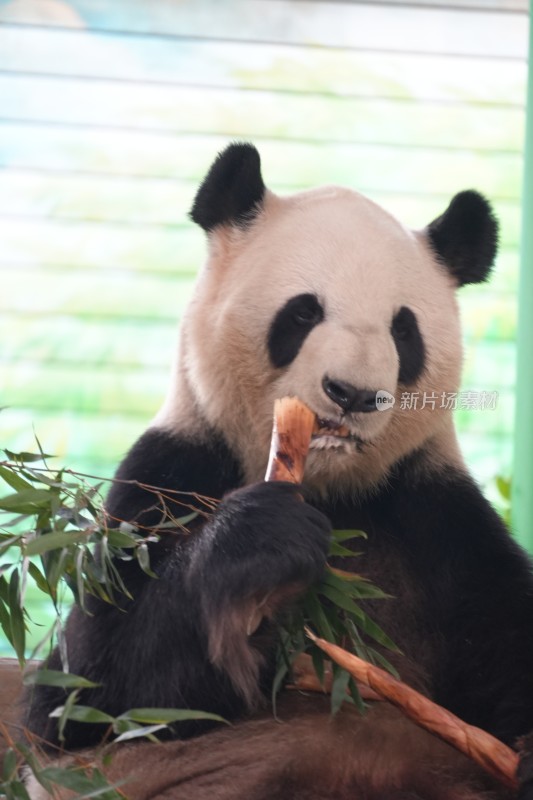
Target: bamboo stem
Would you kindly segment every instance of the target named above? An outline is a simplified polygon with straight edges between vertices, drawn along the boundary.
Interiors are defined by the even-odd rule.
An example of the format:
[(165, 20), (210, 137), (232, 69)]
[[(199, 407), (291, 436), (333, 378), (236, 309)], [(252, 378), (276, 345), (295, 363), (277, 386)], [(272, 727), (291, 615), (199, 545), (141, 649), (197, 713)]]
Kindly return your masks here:
[(418, 725), (439, 736), (476, 762), (500, 782), (515, 790), (518, 788), (516, 774), (519, 758), (517, 753), (484, 730), (467, 724), (451, 713), (392, 676), (380, 668), (370, 664), (345, 650), (314, 635), (310, 630), (306, 629), (306, 633), (318, 647), (340, 666), (348, 671), (356, 680), (360, 681), (393, 704)]
[(274, 419), (269, 460), (265, 480), (270, 481), (275, 480), (302, 483), (306, 459), (316, 418), (314, 413), (301, 401), (295, 397), (285, 397), (275, 401), (274, 410)]

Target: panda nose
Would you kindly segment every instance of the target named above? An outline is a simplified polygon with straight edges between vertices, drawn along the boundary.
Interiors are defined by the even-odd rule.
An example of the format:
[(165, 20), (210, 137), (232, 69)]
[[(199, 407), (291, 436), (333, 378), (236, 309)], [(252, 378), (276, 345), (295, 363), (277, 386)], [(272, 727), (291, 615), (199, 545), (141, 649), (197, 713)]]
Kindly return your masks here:
[(369, 413), (377, 410), (376, 399), (376, 393), (368, 390), (361, 390), (350, 384), (341, 380), (332, 379), (325, 375), (322, 381), (322, 386), (327, 396), (341, 408), (345, 412), (356, 412)]

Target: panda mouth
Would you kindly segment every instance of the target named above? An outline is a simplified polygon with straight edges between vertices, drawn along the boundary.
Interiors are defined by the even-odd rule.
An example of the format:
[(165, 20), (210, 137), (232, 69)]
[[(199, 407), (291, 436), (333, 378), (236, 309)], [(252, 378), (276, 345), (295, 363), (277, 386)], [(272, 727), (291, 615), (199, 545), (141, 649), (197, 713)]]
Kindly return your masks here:
[(351, 431), (347, 426), (337, 421), (323, 418), (317, 417), (315, 426), (312, 437), (311, 443), (320, 441), (321, 444), (329, 445), (333, 447), (342, 445), (344, 443), (352, 443), (356, 448), (358, 452), (362, 452), (370, 443)]

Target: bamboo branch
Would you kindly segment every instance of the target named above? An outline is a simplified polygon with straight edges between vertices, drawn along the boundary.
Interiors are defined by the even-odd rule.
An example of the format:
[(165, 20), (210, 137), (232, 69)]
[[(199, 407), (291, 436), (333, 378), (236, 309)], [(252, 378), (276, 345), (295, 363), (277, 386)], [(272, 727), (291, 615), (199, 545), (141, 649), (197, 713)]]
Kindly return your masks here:
[(363, 683), (397, 707), (407, 716), (420, 726), (444, 739), (473, 760), (499, 781), (515, 791), (519, 787), (516, 775), (519, 759), (517, 753), (484, 730), (467, 724), (447, 710), (443, 708), (392, 676), (380, 668), (370, 664), (345, 650), (314, 635), (309, 629), (305, 630), (310, 639), (340, 666), (346, 670), (357, 680)]

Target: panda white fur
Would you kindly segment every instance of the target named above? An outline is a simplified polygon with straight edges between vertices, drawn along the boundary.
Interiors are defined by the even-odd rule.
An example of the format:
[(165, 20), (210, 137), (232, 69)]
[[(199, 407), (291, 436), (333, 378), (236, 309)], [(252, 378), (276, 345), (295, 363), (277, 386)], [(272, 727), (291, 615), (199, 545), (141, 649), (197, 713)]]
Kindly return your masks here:
[[(216, 159), (198, 193), (190, 216), (208, 233), (208, 257), (182, 325), (178, 358), (167, 400), (157, 418), (124, 459), (107, 502), (108, 516), (150, 528), (161, 522), (162, 510), (138, 483), (223, 499), (214, 513), (203, 514), (189, 535), (169, 530), (149, 550), (157, 580), (147, 577), (134, 561), (116, 563), (134, 601), (123, 598), (121, 611), (92, 598), (89, 616), (75, 607), (66, 626), (70, 670), (102, 684), (84, 692), (80, 701), (116, 715), (131, 707), (187, 707), (211, 711), (240, 722), (233, 730), (205, 732), (205, 725), (184, 722), (173, 731), (182, 741), (118, 750), (110, 775), (130, 773), (130, 797), (308, 799), (509, 797), (452, 751), (381, 703), (362, 717), (348, 707), (330, 721), (327, 699), (286, 693), (281, 699), (281, 725), (264, 706), (272, 677), (273, 623), (265, 618), (256, 631), (248, 632), (249, 612), (268, 595), (273, 617), (322, 574), (331, 528), (362, 529), (369, 535), (364, 554), (351, 563), (395, 599), (367, 607), (404, 653), (395, 660), (401, 677), (468, 721), (513, 744), (533, 727), (533, 582), (530, 565), (469, 476), (458, 448), (451, 412), (440, 399), (459, 388), (462, 354), (456, 288), (487, 279), (496, 253), (497, 225), (487, 201), (473, 190), (457, 195), (442, 216), (418, 233), (406, 229), (379, 206), (351, 190), (331, 186), (282, 198), (265, 189), (255, 147), (234, 143)], [(320, 417), (323, 432), (311, 444), (303, 487), (262, 482), (268, 457), (274, 399), (296, 394)], [(61, 689), (36, 686), (29, 704), (28, 726), (54, 742), (55, 722), (47, 714), (65, 699)], [(100, 727), (68, 723), (67, 746), (78, 747), (98, 741)], [(401, 407), (404, 391), (437, 399), (413, 410)], [(533, 771), (526, 755), (521, 765), (522, 797), (527, 797)], [(375, 400), (379, 389), (395, 397), (394, 408), (380, 413)], [(168, 509), (179, 518), (183, 506), (168, 500)], [(57, 651), (48, 666), (60, 668)], [(187, 500), (209, 513), (198, 499)]]

